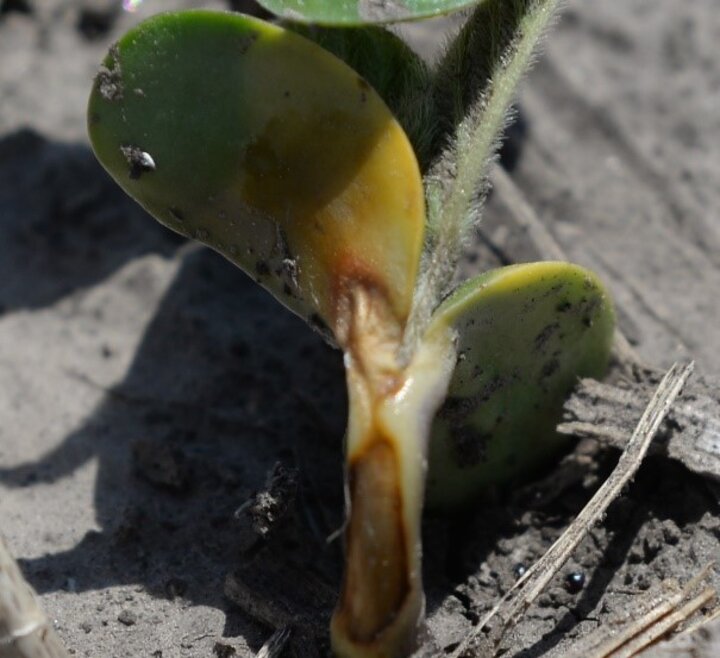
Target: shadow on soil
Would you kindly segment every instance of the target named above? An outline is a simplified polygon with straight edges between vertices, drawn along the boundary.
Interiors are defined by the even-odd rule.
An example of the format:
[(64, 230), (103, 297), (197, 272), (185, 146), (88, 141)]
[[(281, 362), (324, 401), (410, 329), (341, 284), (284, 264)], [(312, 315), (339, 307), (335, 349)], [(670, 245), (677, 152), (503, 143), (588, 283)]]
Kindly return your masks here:
[[(59, 481), (93, 458), (99, 463), (94, 506), (101, 531), (88, 533), (74, 549), (21, 563), (30, 581), (41, 593), (71, 586), (81, 591), (139, 582), (155, 595), (228, 608), (222, 594), (224, 573), (269, 551), (300, 569), (321, 570), (317, 577), (334, 590), (340, 575), (339, 543), (328, 545), (325, 538), (340, 526), (342, 518), (342, 444), (346, 405), (341, 356), (235, 267), (207, 249), (189, 247), (158, 225), (115, 189), (85, 147), (51, 144), (33, 133), (22, 132), (0, 142), (0, 220), (5, 237), (0, 246), (0, 297), (5, 313), (42, 308), (100, 282), (136, 258), (151, 253), (179, 260), (179, 272), (158, 307), (123, 381), (105, 392), (104, 400), (86, 421), (39, 461), (0, 471), (0, 482), (12, 488)], [(276, 462), (299, 471), (292, 521), (265, 546), (246, 551), (248, 529), (234, 519), (234, 511), (264, 484)]]

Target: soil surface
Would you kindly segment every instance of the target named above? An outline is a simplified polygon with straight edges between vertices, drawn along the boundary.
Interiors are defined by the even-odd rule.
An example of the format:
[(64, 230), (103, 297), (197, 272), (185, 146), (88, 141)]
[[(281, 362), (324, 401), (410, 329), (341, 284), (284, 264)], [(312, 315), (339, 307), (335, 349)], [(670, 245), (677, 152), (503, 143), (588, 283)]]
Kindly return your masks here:
[[(285, 656), (328, 656), (326, 628), (342, 572), (340, 541), (326, 541), (343, 523), (342, 446), (346, 408), (341, 356), (239, 271), (209, 250), (181, 241), (150, 219), (112, 183), (94, 160), (85, 137), (85, 103), (94, 73), (109, 44), (134, 23), (159, 9), (245, 4), (170, 0), (143, 3), (136, 13), (122, 12), (119, 0), (0, 0), (0, 520), (0, 528), (67, 646), (79, 657), (164, 657), (253, 656), (277, 627), (294, 626)], [(520, 126), (505, 157), (515, 183), (571, 259), (592, 268), (607, 282), (617, 302), (621, 327), (646, 362), (664, 368), (677, 359), (695, 358), (701, 376), (720, 375), (720, 20), (716, 0), (571, 0), (520, 97)], [(653, 456), (504, 644), (507, 656), (562, 655), (578, 637), (631, 608), (638, 595), (673, 577), (684, 582), (720, 554), (719, 488), (661, 456)], [(563, 473), (452, 517), (428, 517), (425, 529), (429, 640), (436, 654), (448, 653), (521, 573), (549, 547), (609, 473), (619, 453), (584, 444), (566, 461)], [(496, 193), (466, 267), (478, 269), (533, 257), (533, 249), (508, 219), (506, 201)], [(444, 23), (417, 26), (410, 38), (430, 57)], [(720, 570), (709, 579), (720, 588)]]

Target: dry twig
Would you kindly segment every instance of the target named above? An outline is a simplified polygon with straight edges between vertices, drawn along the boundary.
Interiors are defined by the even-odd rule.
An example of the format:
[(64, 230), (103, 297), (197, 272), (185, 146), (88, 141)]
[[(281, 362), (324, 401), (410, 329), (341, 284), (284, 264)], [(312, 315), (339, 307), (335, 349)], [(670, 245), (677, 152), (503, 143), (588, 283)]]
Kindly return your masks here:
[(712, 567), (711, 563), (682, 588), (675, 580), (664, 580), (659, 588), (638, 595), (631, 608), (625, 610), (622, 618), (609, 620), (587, 635), (575, 642), (570, 653), (566, 651), (562, 653), (563, 658), (629, 658), (638, 654), (666, 634), (688, 619), (702, 606), (717, 595), (716, 591), (708, 587), (698, 594), (697, 589), (707, 577)]
[(610, 655), (614, 658), (631, 658), (669, 632), (691, 616), (699, 609), (717, 596), (716, 592), (712, 587), (708, 587), (680, 608), (665, 616), (635, 637), (619, 650), (614, 653), (599, 657), (603, 658)]
[[(720, 397), (716, 386), (695, 380), (684, 393), (682, 402), (674, 406), (662, 426), (660, 435), (650, 448), (650, 453), (662, 454), (681, 463), (689, 470), (711, 480), (720, 482)], [(646, 381), (623, 382), (622, 387), (587, 379), (581, 382), (565, 405), (563, 420), (557, 429), (560, 433), (582, 438), (589, 438), (622, 450), (628, 441), (627, 432), (622, 429), (632, 424), (641, 415), (645, 403), (652, 395), (653, 385)]]
[(689, 629), (678, 634), (670, 640), (653, 646), (641, 653), (642, 658), (717, 658), (720, 654), (720, 611), (716, 611), (710, 618), (706, 619)]

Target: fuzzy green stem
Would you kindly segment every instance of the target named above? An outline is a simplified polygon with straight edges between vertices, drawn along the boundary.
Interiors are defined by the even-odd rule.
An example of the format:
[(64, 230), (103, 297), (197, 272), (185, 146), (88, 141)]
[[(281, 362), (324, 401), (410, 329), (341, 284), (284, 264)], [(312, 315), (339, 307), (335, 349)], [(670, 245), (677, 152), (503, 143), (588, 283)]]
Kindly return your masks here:
[(444, 142), (444, 150), (426, 177), (428, 216), (427, 246), (403, 345), (403, 354), (408, 358), (428, 324), (433, 310), (449, 290), (463, 247), (478, 222), (482, 205), (488, 190), (487, 176), (520, 81), (531, 65), (533, 54), (556, 10), (560, 0), (489, 0), (476, 9), (448, 51), (436, 74), (436, 96), (441, 115), (447, 123), (439, 138)]

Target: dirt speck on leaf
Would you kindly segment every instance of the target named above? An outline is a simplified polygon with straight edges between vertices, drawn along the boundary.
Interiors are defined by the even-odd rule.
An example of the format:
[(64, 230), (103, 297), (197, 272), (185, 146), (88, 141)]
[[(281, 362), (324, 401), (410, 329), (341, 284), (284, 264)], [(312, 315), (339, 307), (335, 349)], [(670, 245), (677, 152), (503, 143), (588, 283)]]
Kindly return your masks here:
[(246, 54), (258, 38), (258, 34), (253, 32), (254, 33), (249, 33), (241, 38), (239, 41), (239, 46), (238, 46), (240, 54), (242, 55)]
[(108, 59), (108, 65), (101, 66), (96, 77), (96, 84), (100, 94), (106, 100), (112, 102), (118, 102), (123, 100), (124, 96), (124, 87), (120, 62), (118, 45), (116, 44), (110, 48)]
[(156, 170), (156, 165), (154, 160), (150, 154), (135, 146), (121, 146), (120, 149), (127, 161), (129, 166), (129, 177), (134, 180), (140, 179), (142, 175)]

